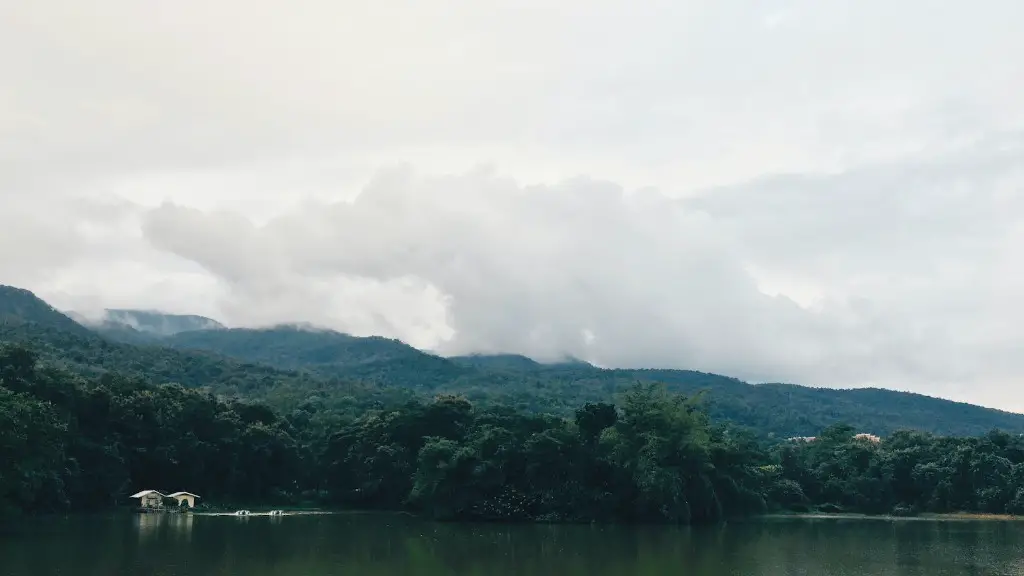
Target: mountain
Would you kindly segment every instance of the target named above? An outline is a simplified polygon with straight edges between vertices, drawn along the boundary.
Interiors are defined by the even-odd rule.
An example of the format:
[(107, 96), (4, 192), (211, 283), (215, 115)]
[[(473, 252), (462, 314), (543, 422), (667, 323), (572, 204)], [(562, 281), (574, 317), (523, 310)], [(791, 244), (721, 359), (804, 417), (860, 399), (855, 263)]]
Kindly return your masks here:
[(142, 332), (163, 336), (168, 336), (188, 331), (222, 329), (226, 328), (221, 324), (209, 318), (195, 315), (185, 315), (167, 314), (153, 311), (122, 309), (107, 309), (106, 314), (106, 322), (124, 324)]
[[(181, 350), (163, 345), (131, 343), (115, 340), (103, 335), (104, 327), (97, 331), (84, 327), (28, 291), (0, 285), (0, 344), (18, 344), (34, 349), (47, 364), (87, 375), (115, 372), (123, 376), (143, 378), (157, 384), (175, 383), (194, 388), (206, 388), (221, 396), (274, 402), (285, 408), (295, 406), (317, 395), (337, 397), (353, 407), (377, 403), (393, 404), (411, 398), (411, 390), (385, 389), (356, 382), (322, 378), (303, 372), (254, 363), (205, 351)], [(153, 342), (159, 342), (159, 337), (153, 335)]]
[(334, 377), (408, 387), (433, 389), (470, 375), (475, 375), (476, 371), (440, 357), (423, 352), (399, 341), (380, 337), (357, 337), (333, 331), (292, 325), (260, 329), (238, 329), (183, 332), (163, 339), (163, 345), (183, 350), (199, 350), (290, 370), (306, 370), (324, 377)]
[[(520, 355), (477, 355), (443, 358), (417, 349), (396, 340), (378, 337), (358, 337), (327, 330), (294, 325), (259, 329), (203, 329), (161, 334), (151, 327), (171, 325), (159, 313), (140, 325), (150, 326), (147, 332), (126, 324), (105, 323), (90, 331), (27, 291), (0, 286), (0, 341), (20, 342), (38, 349), (47, 361), (85, 373), (116, 371), (143, 376), (157, 383), (175, 382), (192, 387), (205, 387), (218, 394), (265, 401), (287, 410), (312, 402), (324, 402), (357, 410), (368, 403), (389, 404), (420, 395), (448, 392), (463, 394), (474, 403), (511, 405), (529, 411), (569, 414), (583, 402), (611, 401), (638, 382), (660, 382), (673, 391), (688, 395), (703, 394), (710, 417), (778, 437), (815, 435), (831, 424), (844, 421), (861, 431), (882, 434), (905, 428), (950, 435), (979, 435), (994, 428), (1024, 434), (1024, 415), (910, 393), (878, 389), (841, 390), (782, 384), (751, 384), (724, 376), (684, 370), (603, 369), (575, 360), (546, 365)], [(175, 326), (196, 325), (193, 319)]]
[(436, 358), (398, 341), (380, 337), (357, 337), (329, 330), (319, 329), (298, 325), (282, 325), (268, 328), (252, 329), (229, 329), (218, 331), (195, 331), (179, 333), (163, 339), (165, 345), (177, 348), (209, 350), (253, 361), (296, 368), (313, 366), (350, 365), (402, 360), (423, 361)]
[(194, 315), (178, 315), (146, 310), (118, 309), (106, 309), (100, 318), (92, 318), (78, 312), (68, 312), (69, 317), (103, 335), (114, 340), (131, 343), (154, 343), (162, 337), (171, 336), (183, 332), (192, 331), (225, 329), (225, 326), (210, 318)]
[[(149, 332), (141, 331), (129, 325), (112, 322), (85, 319), (79, 320), (76, 318), (83, 326), (87, 327), (95, 333), (111, 341), (130, 344), (143, 345), (160, 345), (163, 336)], [(74, 319), (75, 315), (69, 314)]]
[(582, 401), (605, 401), (637, 382), (661, 382), (674, 391), (689, 395), (706, 393), (709, 415), (777, 435), (814, 435), (827, 425), (843, 420), (872, 433), (887, 433), (903, 427), (951, 434), (974, 435), (995, 428), (1024, 431), (1024, 416), (917, 394), (880, 389), (841, 390), (782, 384), (750, 384), (734, 378), (686, 370), (658, 370), (602, 369), (574, 359), (554, 364), (542, 364), (527, 357), (513, 354), (480, 354), (442, 358), (421, 351), (399, 341), (378, 337), (356, 337), (324, 329), (280, 327), (265, 329), (239, 329), (180, 333), (164, 340), (164, 344), (181, 349), (201, 350), (280, 368), (308, 370), (321, 376), (374, 382), (394, 386), (461, 392), (477, 402), (497, 397), (526, 409), (559, 412), (573, 409)]
[(478, 354), (463, 356), (458, 356), (450, 358), (451, 361), (459, 365), (479, 369), (533, 371), (541, 368), (541, 364), (534, 360), (525, 356), (514, 354), (498, 354), (494, 355)]
[(4, 285), (0, 285), (0, 324), (9, 325), (31, 325), (39, 328), (63, 331), (84, 337), (88, 337), (92, 334), (89, 330), (68, 316), (60, 312), (28, 290)]
[(519, 354), (482, 354), (478, 353), (462, 356), (453, 356), (448, 359), (460, 365), (490, 370), (502, 370), (525, 371), (547, 368), (594, 368), (594, 366), (584, 361), (570, 357), (566, 357), (556, 362), (540, 362)]

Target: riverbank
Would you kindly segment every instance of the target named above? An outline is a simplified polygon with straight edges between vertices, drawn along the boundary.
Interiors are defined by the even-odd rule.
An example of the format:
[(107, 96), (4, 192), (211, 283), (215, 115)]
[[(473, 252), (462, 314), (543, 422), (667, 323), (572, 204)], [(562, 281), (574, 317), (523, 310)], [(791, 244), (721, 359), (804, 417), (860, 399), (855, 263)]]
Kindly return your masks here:
[[(282, 508), (266, 509), (241, 508), (237, 510), (198, 510), (185, 512), (198, 516), (237, 516), (241, 517), (252, 516), (273, 516), (277, 517), (286, 516), (342, 515), (357, 515), (364, 514), (387, 515), (402, 515), (415, 516), (406, 512), (376, 511), (350, 510), (297, 509), (286, 509)], [(236, 514), (240, 511), (246, 511), (246, 514)]]
[(996, 521), (1015, 522), (1024, 521), (1024, 516), (1017, 516), (1005, 514), (974, 513), (968, 512), (942, 513), (923, 513), (911, 516), (893, 515), (888, 514), (876, 515), (857, 513), (829, 513), (819, 512), (817, 513), (773, 513), (752, 517), (767, 519), (824, 519), (841, 520), (845, 519), (854, 520), (916, 521)]
[[(793, 519), (816, 520), (937, 521), (979, 521), (1024, 522), (1024, 516), (1001, 514), (962, 512), (948, 513), (923, 513), (909, 516), (885, 514), (804, 512), (779, 512), (748, 516), (740, 520), (763, 520)], [(308, 509), (281, 509), (279, 516), (322, 515), (354, 515), (361, 514), (386, 515), (391, 514), (408, 516), (430, 521), (429, 518), (406, 511), (336, 510)], [(550, 524), (559, 525), (594, 524), (594, 522), (553, 520), (510, 521), (494, 520), (488, 521), (474, 520), (470, 521), (450, 520), (443, 523), (452, 524)], [(235, 511), (197, 511), (192, 514), (204, 516), (235, 516)], [(271, 516), (270, 509), (250, 510), (249, 516)], [(635, 526), (635, 523), (610, 522), (598, 524), (612, 526)]]

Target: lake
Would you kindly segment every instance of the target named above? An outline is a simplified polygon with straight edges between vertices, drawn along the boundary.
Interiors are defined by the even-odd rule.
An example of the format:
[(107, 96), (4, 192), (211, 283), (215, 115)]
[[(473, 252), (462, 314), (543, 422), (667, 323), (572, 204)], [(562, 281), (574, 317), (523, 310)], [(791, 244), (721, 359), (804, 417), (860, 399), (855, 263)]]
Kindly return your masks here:
[(989, 521), (875, 520), (853, 519), (760, 519), (707, 528), (645, 527), (573, 525), (496, 525), (431, 523), (403, 515), (353, 514), (245, 518), (180, 514), (118, 515), (28, 519), (0, 528), (0, 573), (4, 576), (113, 576), (184, 576), (469, 575), (603, 576), (673, 574), (709, 576), (885, 576), (1024, 575), (1024, 523)]

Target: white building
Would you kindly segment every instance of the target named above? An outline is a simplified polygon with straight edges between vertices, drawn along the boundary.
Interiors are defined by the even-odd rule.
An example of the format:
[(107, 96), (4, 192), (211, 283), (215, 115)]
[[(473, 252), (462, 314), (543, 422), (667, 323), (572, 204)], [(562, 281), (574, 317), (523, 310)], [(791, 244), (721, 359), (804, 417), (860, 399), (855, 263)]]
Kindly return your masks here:
[(176, 493), (169, 494), (168, 497), (176, 499), (180, 507), (183, 503), (187, 503), (189, 508), (194, 508), (196, 499), (201, 498), (197, 495), (186, 492), (174, 492)]
[(165, 495), (155, 490), (143, 490), (129, 497), (139, 499), (141, 508), (151, 509), (162, 508)]

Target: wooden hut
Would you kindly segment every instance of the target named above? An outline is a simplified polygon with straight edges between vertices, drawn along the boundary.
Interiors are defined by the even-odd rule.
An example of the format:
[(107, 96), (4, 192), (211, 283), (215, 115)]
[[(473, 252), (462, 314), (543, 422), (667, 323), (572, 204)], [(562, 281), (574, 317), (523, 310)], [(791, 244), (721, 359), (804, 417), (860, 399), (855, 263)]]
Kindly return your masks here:
[(163, 508), (163, 500), (165, 495), (155, 490), (144, 490), (130, 496), (131, 498), (140, 500), (140, 508), (145, 509), (159, 509)]
[(176, 492), (168, 495), (168, 497), (176, 500), (179, 506), (186, 502), (189, 508), (194, 508), (196, 499), (200, 498), (199, 496), (194, 494), (181, 491), (183, 492)]

